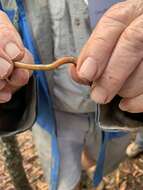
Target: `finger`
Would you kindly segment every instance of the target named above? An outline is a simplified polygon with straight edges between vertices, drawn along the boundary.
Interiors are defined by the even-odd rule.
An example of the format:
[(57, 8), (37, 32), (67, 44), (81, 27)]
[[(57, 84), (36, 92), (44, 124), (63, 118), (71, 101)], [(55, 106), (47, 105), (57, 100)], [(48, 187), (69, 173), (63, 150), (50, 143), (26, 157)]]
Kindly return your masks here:
[(103, 74), (100, 79), (96, 82), (96, 86), (92, 93), (92, 98), (97, 102), (102, 104), (110, 102), (114, 96), (118, 93), (123, 85), (130, 75), (141, 61), (143, 57), (143, 25), (142, 18), (143, 20), (143, 15), (142, 15), (136, 19), (124, 32), (121, 36), (109, 62)]
[(77, 73), (76, 68), (74, 65), (70, 65), (69, 70), (70, 76), (71, 74), (72, 79), (78, 83), (87, 85), (91, 85), (88, 83), (90, 82), (85, 79), (82, 79), (82, 80), (79, 78)]
[(4, 12), (0, 11), (0, 79), (4, 79), (8, 77), (11, 73), (13, 68), (12, 61), (13, 60), (15, 60), (22, 59), (24, 54), (24, 48), (20, 37), (18, 33), (10, 21), (8, 17)]
[[(20, 62), (27, 64), (34, 64), (34, 59), (32, 54), (29, 50), (25, 48), (24, 51), (25, 53), (23, 58)], [(33, 70), (26, 70), (29, 72), (29, 76), (31, 76), (33, 72), (31, 71)]]
[[(81, 79), (85, 79), (89, 81), (92, 81), (98, 79), (101, 75), (107, 64), (109, 60), (113, 50), (121, 34), (137, 15), (132, 13), (134, 13), (135, 6), (134, 8), (133, 3), (129, 3), (126, 1), (113, 6), (111, 9), (109, 9), (101, 19), (98, 24), (82, 51), (79, 57), (77, 67), (77, 72), (79, 76)], [(137, 14), (141, 14), (139, 10)]]
[(11, 99), (12, 95), (10, 91), (0, 91), (0, 103), (6, 103), (7, 102)]
[(24, 53), (24, 49), (22, 41), (19, 34), (18, 33), (14, 27), (6, 14), (1, 11), (0, 12), (0, 45), (0, 53), (3, 58), (15, 60), (22, 58)]
[(120, 109), (124, 111), (126, 111), (132, 113), (139, 113), (143, 112), (143, 94), (142, 94), (138, 96), (133, 98), (126, 98), (122, 100), (121, 101), (119, 105)]
[(132, 98), (139, 95), (143, 93), (143, 62), (141, 62), (136, 69), (131, 75), (128, 79), (124, 84), (119, 93), (120, 96), (126, 98)]
[[(0, 11), (0, 39), (1, 41), (0, 46), (3, 47), (6, 52), (11, 59), (14, 59), (18, 57), (22, 57), (22, 56), (24, 52), (23, 44), (20, 36), (6, 14), (2, 11)], [(15, 53), (16, 50), (17, 52), (17, 56)], [(14, 52), (14, 49), (17, 49), (15, 50)]]
[[(12, 86), (12, 90), (14, 88), (18, 88), (23, 86), (27, 84), (31, 75), (32, 75), (32, 71), (31, 71), (24, 69), (15, 68), (13, 71), (13, 72), (10, 78), (9, 77), (8, 83)], [(20, 61), (26, 64), (34, 64), (34, 62), (32, 54), (26, 49), (25, 48), (25, 53), (24, 58)]]
[(10, 80), (8, 80), (8, 82), (11, 86), (15, 87), (19, 87), (23, 86), (28, 83), (28, 82), (30, 75), (29, 71), (28, 71), (24, 69), (15, 69), (12, 74)]
[(6, 81), (4, 80), (0, 80), (0, 90), (2, 90), (6, 85)]
[(1, 57), (0, 58), (0, 79), (4, 79), (8, 77), (11, 73), (13, 68), (13, 64), (12, 66), (11, 62), (9, 62), (5, 59)]

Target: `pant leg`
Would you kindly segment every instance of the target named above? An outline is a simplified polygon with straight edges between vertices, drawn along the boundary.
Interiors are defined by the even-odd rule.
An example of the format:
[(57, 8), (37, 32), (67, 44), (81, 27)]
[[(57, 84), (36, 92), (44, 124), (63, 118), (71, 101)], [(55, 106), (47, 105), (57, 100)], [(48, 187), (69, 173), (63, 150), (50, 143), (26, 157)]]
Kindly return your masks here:
[[(88, 114), (75, 114), (58, 111), (55, 111), (56, 120), (57, 126), (57, 138), (59, 147), (60, 157), (60, 164), (59, 181), (59, 185), (57, 190), (73, 190), (79, 182), (81, 173), (81, 154), (83, 149), (84, 141), (87, 132), (89, 127), (89, 123)], [(50, 181), (50, 176), (51, 168), (49, 160), (52, 159), (48, 156), (51, 155), (51, 144), (50, 137), (46, 130), (42, 129), (37, 123), (33, 128), (33, 133), (34, 139), (38, 153), (42, 166), (47, 183), (51, 182)]]
[(86, 131), (87, 131), (89, 126), (88, 119), (88, 115), (86, 114), (74, 114), (65, 112), (57, 111), (55, 112), (57, 124), (57, 135), (59, 146), (60, 156), (61, 162), (60, 166), (59, 185), (58, 190), (73, 190), (77, 185), (80, 180), (81, 174), (81, 155), (83, 148)]
[[(132, 135), (128, 134), (122, 137), (113, 139), (109, 141), (106, 147), (105, 157), (104, 168), (104, 173), (105, 175), (111, 172), (116, 169), (119, 165), (126, 157), (126, 149), (131, 140), (131, 136)], [(95, 130), (89, 132), (87, 137), (86, 139), (86, 143), (88, 148), (88, 152), (89, 152), (92, 158), (92, 159), (96, 161), (98, 157), (100, 147), (101, 139), (101, 129), (97, 127)], [(92, 119), (91, 117), (90, 126), (91, 124), (93, 127), (92, 121), (94, 124), (94, 118)]]
[(34, 142), (36, 146), (36, 149), (38, 153), (38, 158), (39, 156), (40, 161), (44, 174), (44, 176), (48, 185), (50, 184), (51, 180), (51, 163), (52, 157), (51, 159), (52, 154), (51, 143), (51, 138), (50, 136), (45, 129), (44, 129), (36, 123), (33, 127), (32, 129), (33, 139), (34, 137)]

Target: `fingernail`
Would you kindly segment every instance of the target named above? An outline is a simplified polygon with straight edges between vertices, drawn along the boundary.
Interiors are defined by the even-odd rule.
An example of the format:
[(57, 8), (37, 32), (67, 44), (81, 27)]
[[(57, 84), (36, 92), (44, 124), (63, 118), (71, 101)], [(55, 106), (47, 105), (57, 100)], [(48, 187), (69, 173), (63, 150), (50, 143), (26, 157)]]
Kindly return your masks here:
[(11, 68), (11, 64), (7, 61), (4, 59), (0, 57), (0, 79), (4, 79), (5, 76), (7, 76)]
[(80, 77), (89, 81), (92, 81), (97, 71), (97, 67), (94, 59), (90, 57), (88, 57), (83, 63), (80, 69), (78, 74), (79, 74)]
[(20, 55), (21, 53), (20, 49), (17, 47), (17, 45), (11, 42), (9, 43), (5, 46), (5, 50), (8, 55), (11, 59), (14, 59)]
[(0, 92), (0, 102), (6, 102), (10, 100), (11, 98), (11, 93), (7, 92)]
[(91, 95), (91, 99), (97, 103), (102, 104), (108, 103), (107, 100), (108, 96), (107, 98), (107, 93), (105, 89), (99, 86), (96, 86), (92, 92)]
[(129, 110), (127, 104), (127, 102), (126, 104), (124, 100), (121, 100), (119, 104), (119, 108), (123, 111), (128, 111)]

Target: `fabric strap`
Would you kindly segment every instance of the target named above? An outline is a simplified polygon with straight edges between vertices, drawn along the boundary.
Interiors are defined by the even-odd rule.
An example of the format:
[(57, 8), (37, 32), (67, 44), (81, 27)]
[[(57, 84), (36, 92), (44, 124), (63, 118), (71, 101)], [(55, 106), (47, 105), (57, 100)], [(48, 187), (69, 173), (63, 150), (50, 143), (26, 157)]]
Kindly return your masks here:
[[(97, 161), (96, 171), (95, 171), (93, 179), (93, 183), (94, 187), (97, 187), (102, 180), (103, 176), (104, 169), (104, 165), (106, 157), (106, 148), (109, 141), (115, 138), (117, 138), (125, 136), (128, 133), (120, 132), (105, 132), (101, 130), (101, 140), (99, 153)], [(88, 0), (89, 12), (90, 17), (90, 21), (92, 29), (94, 28), (101, 17), (108, 8), (112, 5), (118, 2), (120, 2), (120, 0)], [(97, 125), (100, 125), (100, 116), (99, 114), (96, 118), (96, 121)], [(100, 113), (99, 110), (100, 109), (98, 104), (97, 109), (98, 107), (98, 113)]]
[[(48, 132), (51, 136), (52, 156), (51, 167), (51, 178), (50, 185), (52, 190), (56, 190), (57, 188), (58, 181), (59, 163), (60, 162), (58, 149), (56, 137), (55, 126), (55, 121), (53, 109), (52, 105), (52, 101), (50, 97), (48, 86), (46, 78), (45, 73), (41, 71), (37, 71), (33, 74), (35, 74), (37, 82), (37, 109), (37, 120), (38, 124)], [(17, 0), (18, 9), (19, 17), (19, 25), (21, 36), (23, 40), (25, 47), (30, 50), (34, 57), (35, 63), (38, 64), (42, 64), (41, 61), (38, 50), (37, 50), (35, 42), (32, 33), (29, 23), (27, 19), (25, 8), (23, 0)]]

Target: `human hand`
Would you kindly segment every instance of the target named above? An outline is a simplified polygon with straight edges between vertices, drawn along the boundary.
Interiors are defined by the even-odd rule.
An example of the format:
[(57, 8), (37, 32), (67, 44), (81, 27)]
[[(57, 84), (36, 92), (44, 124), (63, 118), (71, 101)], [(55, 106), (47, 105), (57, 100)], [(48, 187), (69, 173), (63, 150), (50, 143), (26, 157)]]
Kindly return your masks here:
[(24, 63), (35, 63), (31, 54), (28, 50), (24, 48), (22, 41), (18, 33), (10, 21), (8, 17), (4, 12), (0, 11), (0, 103), (4, 103), (9, 101), (11, 98), (13, 93), (19, 89), (21, 87), (28, 83), (28, 81), (32, 73), (27, 70), (22, 69), (14, 68), (13, 61), (20, 61)]
[(139, 112), (143, 112), (143, 45), (143, 0), (128, 0), (117, 4), (112, 7), (106, 12), (97, 25), (91, 36), (88, 41), (85, 45), (79, 57), (77, 64), (77, 68), (71, 67), (72, 78), (77, 81), (86, 84), (93, 81), (93, 86), (91, 94), (92, 99), (96, 102), (101, 104), (105, 104), (109, 102), (113, 99), (115, 95), (119, 95), (123, 98), (120, 103), (119, 106), (122, 110), (135, 113)]

